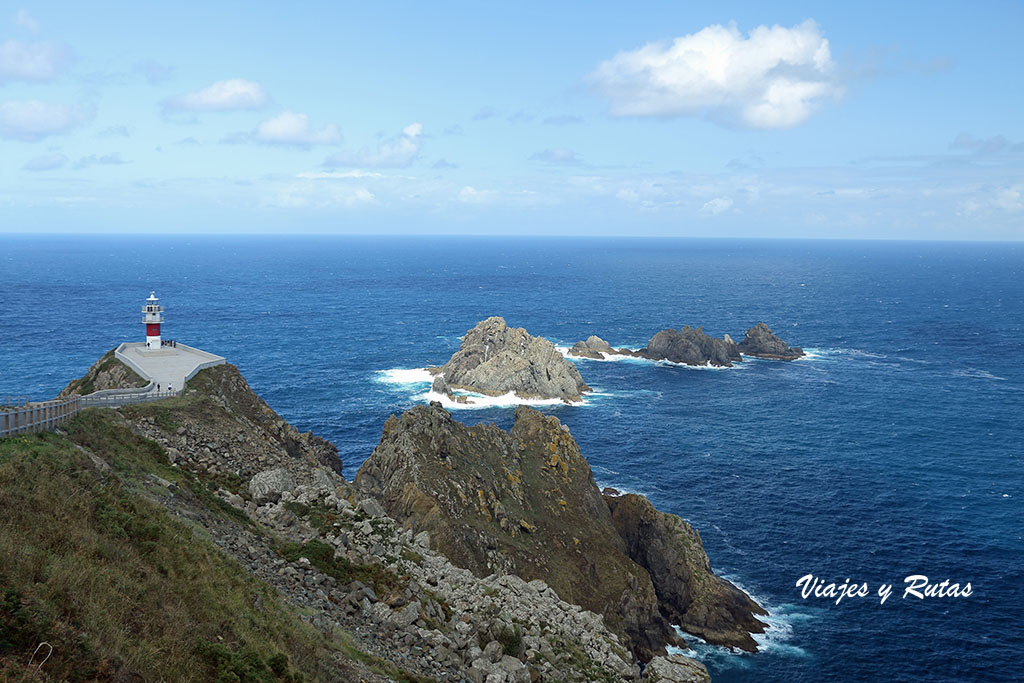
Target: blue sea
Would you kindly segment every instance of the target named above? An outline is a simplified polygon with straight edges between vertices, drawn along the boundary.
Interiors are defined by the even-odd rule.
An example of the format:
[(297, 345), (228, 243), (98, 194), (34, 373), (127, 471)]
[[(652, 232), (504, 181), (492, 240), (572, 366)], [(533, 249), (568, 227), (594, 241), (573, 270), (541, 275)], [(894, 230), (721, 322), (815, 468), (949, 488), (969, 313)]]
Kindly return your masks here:
[[(47, 399), (121, 341), (143, 339), (139, 308), (152, 289), (167, 308), (163, 335), (228, 357), (272, 407), (301, 430), (311, 430), (337, 443), (349, 479), (376, 445), (385, 418), (421, 402), (428, 387), (413, 370), (445, 362), (474, 323), (493, 314), (566, 347), (595, 333), (617, 345), (640, 347), (657, 330), (689, 324), (736, 338), (760, 320), (810, 355), (793, 363), (751, 360), (734, 369), (696, 369), (639, 361), (577, 361), (583, 377), (596, 391), (583, 406), (543, 406), (570, 427), (600, 484), (646, 495), (661, 509), (680, 515), (698, 528), (714, 568), (752, 594), (773, 613), (759, 654), (736, 654), (696, 642), (695, 651), (718, 681), (1020, 681), (1024, 642), (1024, 244), (920, 243), (835, 241), (408, 237), (89, 237), (0, 235), (0, 394)], [(868, 583), (869, 597), (803, 599), (795, 582), (807, 573), (831, 582)], [(970, 597), (903, 598), (904, 578), (916, 574), (973, 587)], [(454, 411), (458, 420), (511, 426), (511, 406)], [(882, 605), (876, 593), (880, 583), (894, 584), (892, 596)]]

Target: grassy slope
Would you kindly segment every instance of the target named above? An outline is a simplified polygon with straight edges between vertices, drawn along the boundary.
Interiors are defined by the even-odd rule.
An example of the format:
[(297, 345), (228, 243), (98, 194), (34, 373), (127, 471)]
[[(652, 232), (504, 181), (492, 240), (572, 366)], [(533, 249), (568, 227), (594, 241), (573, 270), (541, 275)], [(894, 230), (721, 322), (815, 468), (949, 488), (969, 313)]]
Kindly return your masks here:
[[(152, 483), (149, 473), (177, 483), (180, 495), (223, 516), (232, 514), (192, 476), (169, 465), (161, 448), (120, 426), (111, 410), (88, 410), (67, 426), (69, 438), (48, 434), (0, 439), (0, 626), (0, 680), (215, 680), (232, 681), (345, 680), (345, 659), (356, 658), (391, 674), (387, 663), (373, 662), (353, 648), (343, 634), (331, 642), (299, 619), (297, 612), (188, 525), (176, 520), (145, 496), (168, 495), (167, 489)], [(49, 642), (54, 652), (41, 668), (27, 666), (37, 646)], [(79, 445), (101, 457), (112, 469), (97, 464)], [(38, 663), (47, 652), (45, 645), (34, 659)]]

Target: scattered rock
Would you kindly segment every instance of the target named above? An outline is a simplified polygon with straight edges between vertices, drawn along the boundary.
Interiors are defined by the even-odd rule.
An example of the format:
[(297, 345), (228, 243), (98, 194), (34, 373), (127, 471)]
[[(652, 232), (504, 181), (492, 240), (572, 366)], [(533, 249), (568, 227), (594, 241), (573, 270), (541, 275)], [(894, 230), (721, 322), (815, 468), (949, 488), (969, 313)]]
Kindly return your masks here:
[(645, 668), (641, 679), (642, 683), (711, 683), (711, 678), (704, 664), (694, 659), (677, 654), (672, 654), (665, 656), (655, 657)]
[(356, 509), (372, 517), (382, 517), (386, 516), (386, 512), (378, 501), (367, 496), (358, 502)]
[(575, 343), (570, 349), (569, 354), (575, 356), (592, 358), (597, 359), (603, 359), (604, 354), (613, 354), (615, 351), (608, 342), (595, 335), (592, 335), (585, 340)]
[(802, 349), (788, 346), (781, 340), (762, 322), (748, 330), (741, 344), (736, 344), (728, 333), (721, 339), (709, 337), (700, 326), (695, 329), (685, 325), (681, 330), (670, 329), (662, 330), (652, 337), (645, 348), (635, 351), (623, 348), (613, 349), (608, 343), (596, 336), (591, 336), (585, 341), (575, 343), (568, 353), (574, 356), (601, 359), (608, 355), (623, 355), (654, 360), (662, 360), (696, 366), (707, 365), (729, 367), (734, 363), (742, 361), (742, 355), (781, 360), (792, 360), (804, 355)]
[(288, 470), (283, 467), (279, 467), (261, 472), (252, 477), (249, 484), (249, 491), (254, 501), (258, 504), (269, 502), (277, 502), (281, 497), (282, 493), (295, 491), (296, 484)]

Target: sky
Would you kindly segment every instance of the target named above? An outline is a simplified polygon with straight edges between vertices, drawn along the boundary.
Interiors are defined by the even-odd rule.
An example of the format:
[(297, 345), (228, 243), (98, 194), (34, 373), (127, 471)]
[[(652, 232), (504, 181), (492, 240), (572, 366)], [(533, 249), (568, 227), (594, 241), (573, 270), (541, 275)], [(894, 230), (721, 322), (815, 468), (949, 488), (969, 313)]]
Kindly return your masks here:
[(184, 0), (173, 3), (0, 3), (0, 233), (274, 233), (612, 235), (977, 240), (1024, 240), (1024, 6), (1021, 2), (738, 3), (718, 2), (576, 3), (376, 2), (209, 3)]

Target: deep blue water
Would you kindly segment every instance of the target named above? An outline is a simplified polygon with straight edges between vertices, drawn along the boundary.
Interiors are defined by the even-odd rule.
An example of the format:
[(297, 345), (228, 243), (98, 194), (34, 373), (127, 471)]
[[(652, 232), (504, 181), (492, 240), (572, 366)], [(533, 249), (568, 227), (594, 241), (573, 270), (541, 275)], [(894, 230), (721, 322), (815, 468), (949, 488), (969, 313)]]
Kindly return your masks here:
[[(752, 361), (735, 370), (698, 370), (635, 362), (578, 362), (583, 378), (600, 392), (584, 406), (547, 408), (569, 425), (601, 484), (644, 493), (659, 507), (689, 519), (700, 532), (714, 567), (755, 595), (772, 611), (774, 627), (758, 655), (738, 655), (698, 646), (716, 681), (877, 681), (1014, 680), (1024, 655), (1024, 479), (1020, 446), (1024, 433), (1024, 244), (984, 244), (612, 239), (177, 237), (0, 237), (0, 393), (48, 398), (121, 340), (142, 340), (139, 307), (152, 288), (167, 307), (165, 335), (228, 357), (272, 407), (302, 430), (311, 429), (337, 443), (349, 478), (374, 448), (386, 415), (411, 407), (426, 388), (386, 381), (380, 371), (443, 363), (458, 346), (460, 334), (491, 314), (564, 345), (597, 333), (617, 345), (639, 346), (663, 327), (702, 324), (710, 334), (736, 336), (763, 320), (789, 343), (812, 349), (813, 357), (791, 363)], [(897, 584), (884, 606), (875, 598), (801, 599), (794, 582), (807, 572), (831, 580)], [(903, 579), (914, 573), (973, 585), (969, 598), (902, 599)], [(510, 425), (511, 408), (457, 411), (458, 420)]]

